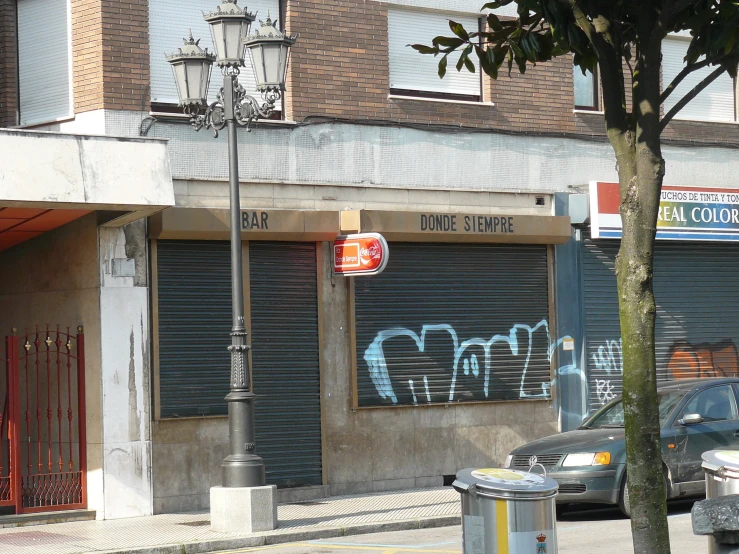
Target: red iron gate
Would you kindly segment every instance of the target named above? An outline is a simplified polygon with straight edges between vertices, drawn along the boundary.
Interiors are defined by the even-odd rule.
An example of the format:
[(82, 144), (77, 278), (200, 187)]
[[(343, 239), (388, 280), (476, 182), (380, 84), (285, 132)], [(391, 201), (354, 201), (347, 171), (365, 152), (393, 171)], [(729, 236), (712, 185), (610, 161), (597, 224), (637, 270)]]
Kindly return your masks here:
[(3, 411), (0, 417), (0, 506), (13, 506), (17, 514), (24, 513), (87, 508), (86, 470), (86, 440), (84, 372), (84, 336), (80, 326), (76, 335), (61, 331), (59, 325), (52, 331), (47, 325), (45, 331), (26, 332), (22, 338), (15, 335), (6, 337), (6, 371), (0, 392), (3, 396)]

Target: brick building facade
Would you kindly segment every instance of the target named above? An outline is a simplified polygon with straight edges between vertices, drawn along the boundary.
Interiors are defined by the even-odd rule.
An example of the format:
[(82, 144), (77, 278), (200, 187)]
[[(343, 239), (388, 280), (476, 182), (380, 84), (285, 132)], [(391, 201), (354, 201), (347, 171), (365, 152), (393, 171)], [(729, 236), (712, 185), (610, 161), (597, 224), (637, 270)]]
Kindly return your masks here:
[[(282, 116), (238, 133), (242, 211), (261, 224), (242, 228), (247, 314), (257, 406), (257, 451), (266, 458), (268, 482), (278, 484), (283, 499), (304, 499), (333, 494), (442, 485), (463, 466), (501, 464), (512, 447), (579, 422), (593, 407), (588, 397), (588, 353), (577, 338), (573, 351), (561, 341), (583, 314), (560, 307), (578, 304), (577, 270), (566, 280), (561, 268), (579, 268), (574, 260), (588, 218), (570, 223), (571, 209), (593, 181), (615, 181), (615, 163), (597, 104), (577, 110), (573, 66), (567, 57), (497, 79), (460, 77), (459, 91), (445, 92), (450, 84), (420, 75), (418, 84), (393, 85), (401, 64), (416, 64), (399, 45), (416, 16), (436, 24), (458, 16), (473, 20), (480, 14), (465, 0), (253, 0), (259, 19), (279, 14), (285, 28), (300, 37), (291, 54)], [(176, 107), (174, 83), (163, 55), (175, 50), (190, 30), (212, 50), (201, 10), (213, 9), (219, 0), (175, 3), (164, 0), (68, 0), (70, 112), (25, 105), (17, 60), (24, 59), (16, 27), (16, 0), (0, 0), (0, 122), (8, 127), (22, 124), (45, 131), (167, 139), (176, 206), (148, 218), (145, 253), (126, 250), (125, 257), (146, 256), (136, 283), (149, 293), (151, 336), (136, 352), (134, 383), (143, 400), (130, 402), (127, 417), (144, 425), (140, 451), (124, 450), (106, 462), (121, 502), (105, 518), (207, 508), (209, 486), (220, 484), (220, 464), (228, 449), (224, 396), (228, 386), (229, 281), (226, 212), (229, 206), (225, 138), (194, 132)], [(717, 103), (718, 121), (674, 120), (665, 132), (666, 186), (727, 187), (727, 176), (739, 171), (735, 148), (739, 142), (734, 88), (733, 114)], [(390, 240), (391, 262), (383, 276), (351, 280), (332, 275), (330, 242), (341, 233), (377, 230)], [(18, 9), (33, 14), (33, 0), (17, 0)], [(212, 72), (211, 101), (220, 76)], [(141, 470), (133, 476), (120, 469), (131, 465)]]

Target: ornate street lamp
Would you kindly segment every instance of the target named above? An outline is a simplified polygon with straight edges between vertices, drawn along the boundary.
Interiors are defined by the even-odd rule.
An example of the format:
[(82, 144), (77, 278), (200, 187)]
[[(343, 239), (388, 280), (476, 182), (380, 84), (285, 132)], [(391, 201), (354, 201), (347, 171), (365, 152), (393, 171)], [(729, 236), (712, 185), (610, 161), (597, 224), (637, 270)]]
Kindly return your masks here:
[[(237, 0), (223, 0), (214, 12), (202, 14), (210, 25), (216, 56), (200, 48), (197, 41), (191, 36), (177, 52), (166, 57), (172, 66), (181, 104), (196, 131), (204, 127), (211, 129), (216, 137), (221, 129), (228, 127), (232, 293), (231, 369), (230, 392), (225, 398), (228, 403), (230, 452), (222, 465), (223, 487), (259, 487), (265, 484), (264, 461), (255, 453), (254, 404), (255, 395), (251, 391), (247, 352), (249, 348), (245, 329), (240, 224), (240, 208), (236, 125), (245, 126), (248, 130), (256, 119), (269, 117), (285, 88), (285, 78), (289, 49), (297, 39), (278, 31), (270, 19), (253, 35), (247, 34), (255, 16), (237, 5)], [(258, 87), (263, 97), (262, 104), (247, 93), (238, 80), (239, 71), (245, 64), (244, 54), (247, 47), (251, 53)], [(208, 105), (207, 96), (211, 66), (214, 61), (221, 69), (224, 81), (215, 101)]]

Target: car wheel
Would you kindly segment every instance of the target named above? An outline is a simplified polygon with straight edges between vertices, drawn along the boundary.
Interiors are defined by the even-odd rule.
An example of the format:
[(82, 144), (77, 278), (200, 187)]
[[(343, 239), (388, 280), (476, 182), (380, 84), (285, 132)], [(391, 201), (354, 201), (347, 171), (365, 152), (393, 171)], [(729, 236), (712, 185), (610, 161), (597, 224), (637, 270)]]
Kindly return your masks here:
[(621, 512), (628, 518), (630, 518), (631, 512), (629, 494), (626, 475), (625, 474), (622, 480), (621, 488), (619, 496), (618, 506)]
[[(622, 481), (618, 504), (619, 509), (626, 517), (631, 518), (631, 511), (628, 487), (627, 484), (627, 474), (624, 474)], [(666, 498), (669, 498), (669, 482), (666, 474), (663, 470), (663, 476)]]

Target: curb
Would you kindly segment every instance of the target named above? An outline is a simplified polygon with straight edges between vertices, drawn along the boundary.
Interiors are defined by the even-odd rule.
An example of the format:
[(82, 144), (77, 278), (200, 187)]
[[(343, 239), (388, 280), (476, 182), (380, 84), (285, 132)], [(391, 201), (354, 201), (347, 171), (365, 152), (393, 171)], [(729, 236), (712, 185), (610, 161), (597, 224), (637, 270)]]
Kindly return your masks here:
[(325, 527), (291, 531), (263, 533), (240, 537), (208, 540), (199, 542), (178, 543), (129, 549), (120, 549), (100, 551), (90, 551), (96, 554), (203, 554), (215, 552), (314, 540), (326, 539), (365, 534), (435, 528), (440, 527), (459, 525), (462, 517), (457, 516), (437, 516), (418, 519), (413, 519), (352, 525), (343, 527)]

